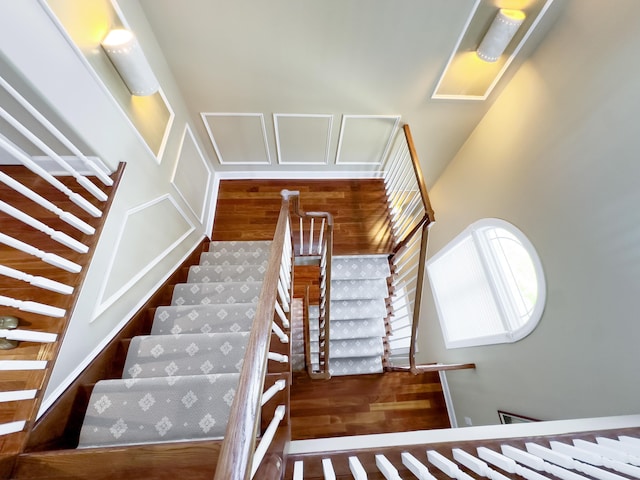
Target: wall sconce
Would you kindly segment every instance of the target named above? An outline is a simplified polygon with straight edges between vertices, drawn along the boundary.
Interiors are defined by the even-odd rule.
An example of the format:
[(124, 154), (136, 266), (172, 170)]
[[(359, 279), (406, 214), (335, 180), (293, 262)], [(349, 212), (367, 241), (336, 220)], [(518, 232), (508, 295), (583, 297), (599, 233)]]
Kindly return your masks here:
[(521, 25), (525, 19), (525, 13), (519, 10), (500, 9), (497, 14), (479, 46), (476, 52), (479, 58), (488, 62), (495, 62), (501, 56)]
[(159, 90), (159, 83), (152, 70), (137, 40), (131, 31), (124, 29), (114, 29), (109, 32), (102, 42), (101, 45), (116, 69), (132, 95), (141, 96), (151, 95)]

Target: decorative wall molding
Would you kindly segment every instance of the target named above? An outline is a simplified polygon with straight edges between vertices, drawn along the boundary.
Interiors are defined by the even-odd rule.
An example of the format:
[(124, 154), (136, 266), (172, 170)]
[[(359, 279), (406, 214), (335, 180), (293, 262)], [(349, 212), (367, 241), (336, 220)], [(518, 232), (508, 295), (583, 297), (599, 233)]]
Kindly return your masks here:
[[(279, 164), (300, 165), (324, 165), (329, 163), (329, 152), (332, 133), (333, 119), (333, 114), (282, 114), (274, 113), (273, 116), (276, 144), (277, 158)], [(293, 145), (287, 146), (287, 137), (292, 138), (294, 143), (303, 144), (307, 155), (309, 151), (315, 149), (317, 154), (322, 159), (318, 161), (303, 161), (294, 159), (292, 160), (288, 159), (287, 150), (295, 150), (297, 145)], [(299, 119), (298, 128), (293, 131), (287, 132), (285, 125), (287, 119)], [(301, 131), (300, 127), (305, 121), (315, 119), (317, 125), (307, 127), (309, 132)], [(326, 122), (325, 131), (318, 131), (318, 126), (323, 127), (321, 123), (316, 121), (323, 118)], [(318, 152), (320, 145), (322, 145), (323, 152)], [(295, 152), (290, 155), (296, 156)]]
[[(270, 164), (272, 163), (268, 145), (264, 115), (260, 113), (224, 113), (202, 112), (201, 117), (220, 164), (247, 165)], [(216, 140), (215, 128), (225, 128), (230, 132), (237, 132), (241, 135), (237, 142), (235, 138), (225, 144), (220, 145), (220, 137)], [(212, 127), (210, 119), (219, 119), (217, 127)], [(243, 151), (232, 150), (241, 144)], [(256, 159), (246, 159), (247, 154)], [(224, 122), (229, 124), (223, 127)]]
[[(211, 199), (212, 182), (211, 181), (212, 171), (211, 167), (205, 158), (197, 143), (189, 124), (185, 124), (185, 128), (182, 136), (171, 179), (171, 183), (194, 215), (203, 225), (207, 211), (207, 205), (213, 203), (208, 199)], [(197, 164), (188, 164), (189, 158), (182, 155), (190, 152), (185, 152), (185, 144), (188, 141), (186, 148), (190, 148), (190, 144), (195, 150), (195, 158), (199, 159), (205, 171), (205, 175), (200, 175), (197, 170)], [(192, 189), (194, 182), (202, 182), (200, 190), (203, 192), (202, 198), (196, 203), (197, 199), (193, 198), (193, 192), (198, 193), (198, 189)], [(186, 172), (187, 175), (180, 175), (180, 172)]]
[[(126, 213), (113, 249), (114, 253), (106, 270), (101, 288), (98, 297), (98, 304), (92, 316), (91, 322), (95, 321), (104, 312), (129, 290), (167, 255), (191, 234), (196, 229), (189, 217), (180, 207), (173, 197), (168, 193), (129, 210)], [(154, 257), (145, 265), (140, 268), (132, 268), (136, 273), (125, 283), (105, 299), (106, 292), (116, 261), (121, 260), (119, 253), (129, 220), (135, 215), (163, 202), (164, 201), (169, 201), (171, 205), (188, 226), (187, 230), (183, 232), (181, 236), (176, 239), (168, 246)], [(140, 242), (144, 242), (143, 238)]]
[[(349, 115), (345, 114), (342, 118), (335, 163), (340, 164), (363, 165), (381, 165), (383, 161), (386, 157), (396, 133), (401, 117), (400, 115)], [(355, 142), (361, 152), (362, 145), (368, 145), (375, 146), (376, 140), (381, 147), (374, 152), (369, 152), (369, 159), (366, 161), (358, 160), (354, 161), (341, 159), (343, 155), (348, 156), (349, 152), (343, 152), (351, 147), (345, 145), (351, 140), (350, 135), (347, 130), (347, 125), (351, 120), (352, 124), (358, 121), (366, 121), (370, 120), (378, 123), (377, 130), (386, 130), (385, 134), (375, 130), (377, 129), (373, 125), (369, 127), (368, 138), (357, 138)], [(378, 139), (386, 136), (386, 140), (383, 147)]]

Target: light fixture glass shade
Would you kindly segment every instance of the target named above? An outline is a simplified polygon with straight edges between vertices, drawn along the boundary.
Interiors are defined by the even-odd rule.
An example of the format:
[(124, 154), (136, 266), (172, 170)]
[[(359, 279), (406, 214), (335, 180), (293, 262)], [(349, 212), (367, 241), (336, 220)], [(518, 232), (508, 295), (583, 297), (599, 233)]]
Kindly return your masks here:
[(159, 90), (159, 83), (152, 70), (137, 40), (131, 31), (124, 29), (115, 29), (110, 31), (101, 43), (102, 47), (113, 64), (129, 90), (133, 95), (140, 96), (145, 96), (153, 94)]
[(477, 50), (477, 55), (483, 60), (489, 62), (493, 62), (497, 61), (504, 51), (525, 19), (525, 13), (519, 10), (500, 9), (484, 37)]

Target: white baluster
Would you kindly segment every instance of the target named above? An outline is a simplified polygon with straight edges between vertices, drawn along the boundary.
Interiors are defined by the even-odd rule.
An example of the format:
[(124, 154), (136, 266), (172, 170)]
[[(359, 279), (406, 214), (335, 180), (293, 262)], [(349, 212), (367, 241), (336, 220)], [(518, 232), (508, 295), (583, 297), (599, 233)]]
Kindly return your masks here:
[(13, 422), (0, 424), (0, 435), (5, 435), (22, 431), (26, 425), (26, 421), (15, 421)]
[(322, 460), (322, 464), (324, 479), (327, 480), (336, 480), (335, 472), (334, 471), (333, 466), (330, 459), (329, 458), (325, 458), (323, 459)]
[(625, 480), (623, 477), (591, 465), (574, 460), (571, 456), (567, 455), (556, 450), (552, 450), (533, 443), (527, 443), (526, 446), (529, 452), (560, 467), (578, 471), (599, 479), (600, 480)]
[(284, 328), (289, 328), (290, 324), (288, 319), (282, 308), (279, 303), (280, 302), (276, 302), (275, 307), (276, 312), (278, 316), (282, 322)]
[(300, 255), (304, 255), (304, 244), (303, 225), (303, 220), (301, 216), (299, 219), (299, 227), (300, 251)]
[(354, 480), (367, 480), (368, 478), (367, 474), (364, 468), (357, 457), (351, 455), (348, 459), (349, 467), (353, 477), (354, 477)]
[(0, 85), (42, 125), (75, 155), (82, 160), (86, 166), (90, 168), (103, 183), (108, 186), (113, 185), (113, 180), (109, 177), (96, 165), (92, 162), (65, 136), (48, 120), (36, 109), (5, 80), (0, 76)]
[(82, 267), (77, 264), (52, 253), (48, 253), (38, 249), (26, 243), (8, 236), (0, 232), (0, 242), (29, 254), (35, 256), (45, 262), (72, 273), (77, 273), (81, 271)]
[(307, 253), (311, 254), (313, 253), (313, 249), (314, 229), (314, 220), (313, 216), (310, 220), (309, 239), (308, 249)]
[(378, 469), (383, 475), (387, 480), (402, 480), (397, 470), (385, 456), (378, 453), (375, 457), (376, 465)]
[(564, 480), (586, 480), (586, 478), (549, 463), (538, 457), (527, 452), (512, 447), (508, 447), (503, 446), (503, 453), (508, 456), (525, 465), (536, 470), (548, 472)]
[(87, 178), (81, 175), (74, 169), (61, 157), (55, 152), (39, 138), (1, 107), (0, 108), (0, 116), (3, 118), (44, 153), (53, 159), (59, 165), (76, 179), (76, 181), (95, 197), (103, 202), (109, 197)]
[(279, 338), (280, 342), (285, 344), (289, 343), (289, 339), (285, 332), (274, 322), (272, 322), (272, 330), (276, 335)]
[(323, 237), (325, 227), (326, 219), (322, 218), (321, 226), (320, 228), (318, 244), (317, 253), (319, 255), (322, 253)]
[(640, 445), (635, 445), (628, 443), (624, 443), (618, 440), (601, 437), (596, 437), (596, 442), (601, 445), (617, 450), (622, 451), (631, 456), (640, 457)]
[(274, 416), (269, 425), (264, 433), (260, 442), (254, 453), (252, 468), (251, 479), (254, 476), (263, 459), (266, 452), (274, 437), (279, 424), (285, 416), (286, 410), (284, 405), (280, 405), (275, 409)]
[(0, 146), (15, 158), (19, 160), (30, 170), (44, 179), (57, 189), (66, 195), (74, 203), (94, 217), (102, 217), (102, 212), (94, 206), (82, 196), (74, 192), (38, 165), (27, 155), (15, 146), (5, 137), (0, 134)]
[(0, 305), (16, 308), (19, 310), (54, 317), (63, 317), (66, 313), (64, 309), (43, 304), (38, 302), (17, 300), (6, 296), (0, 295)]
[(488, 464), (483, 461), (476, 458), (470, 454), (458, 448), (452, 450), (454, 459), (478, 475), (486, 477), (492, 480), (510, 480), (509, 478), (489, 467)]
[(473, 480), (473, 478), (461, 470), (456, 464), (445, 457), (439, 453), (433, 450), (429, 450), (427, 453), (427, 457), (430, 463), (431, 463), (444, 473), (451, 478), (454, 478), (458, 480)]
[(29, 390), (8, 391), (0, 392), (0, 402), (6, 402), (26, 400), (34, 399), (38, 390), (36, 389), (31, 389)]
[(623, 473), (630, 474), (626, 471), (620, 470), (613, 465), (613, 462), (623, 466), (625, 469), (632, 468), (636, 470), (636, 475), (630, 475), (640, 478), (640, 468), (606, 459), (595, 453), (556, 441), (551, 441), (550, 446), (553, 451), (567, 456), (573, 458), (577, 470), (581, 471), (597, 478), (604, 478), (607, 480), (618, 480), (624, 477), (616, 476), (612, 477), (610, 472), (604, 471), (595, 466), (604, 466)]
[(25, 341), (29, 342), (50, 343), (55, 342), (57, 338), (57, 334), (52, 333), (40, 332), (17, 329), (0, 329), (0, 338), (5, 338), (8, 340)]
[(279, 280), (278, 283), (278, 287), (277, 285), (278, 295), (279, 299), (283, 309), (285, 312), (289, 312), (289, 310), (288, 291), (284, 289), (284, 288)]
[[(503, 454), (498, 453), (483, 447), (479, 447), (477, 450), (479, 457), (491, 464), (496, 466), (509, 473), (514, 473), (524, 477), (528, 480), (546, 480), (548, 478), (534, 471), (517, 464), (513, 458), (509, 458), (506, 454), (512, 447), (503, 444), (501, 447)], [(530, 454), (514, 449), (515, 451), (514, 455), (518, 456), (518, 452), (527, 455)]]
[(0, 274), (19, 280), (26, 282), (36, 287), (45, 289), (67, 295), (71, 294), (73, 291), (73, 287), (41, 276), (34, 276), (12, 268), (0, 264)]
[(57, 231), (40, 221), (21, 211), (1, 200), (0, 201), (0, 210), (20, 221), (46, 234), (52, 239), (80, 253), (85, 253), (90, 249), (85, 245), (71, 237), (63, 232)]
[(9, 371), (32, 370), (41, 370), (47, 367), (47, 361), (37, 360), (0, 360), (0, 371)]
[(628, 443), (640, 446), (640, 438), (637, 438), (623, 435), (618, 437), (621, 442)]
[(429, 471), (427, 467), (411, 454), (407, 452), (403, 452), (401, 455), (402, 462), (404, 466), (408, 469), (420, 480), (437, 480)]
[(280, 354), (275, 352), (268, 352), (268, 359), (271, 360), (276, 361), (280, 363), (288, 363), (289, 360), (287, 355)]
[(8, 186), (20, 193), (31, 200), (59, 217), (63, 221), (86, 234), (93, 235), (96, 229), (74, 215), (61, 209), (48, 200), (24, 185), (2, 172), (0, 172), (0, 180)]
[(295, 461), (294, 464), (293, 480), (304, 480), (304, 465), (303, 461)]
[(628, 463), (636, 466), (640, 465), (640, 458), (636, 457), (633, 455), (629, 455), (623, 451), (619, 451), (605, 446), (579, 439), (574, 439), (573, 443), (576, 447), (599, 454), (603, 457), (624, 463)]
[(261, 405), (263, 406), (270, 400), (280, 391), (284, 390), (286, 387), (286, 379), (279, 379), (267, 390), (263, 393), (262, 398)]

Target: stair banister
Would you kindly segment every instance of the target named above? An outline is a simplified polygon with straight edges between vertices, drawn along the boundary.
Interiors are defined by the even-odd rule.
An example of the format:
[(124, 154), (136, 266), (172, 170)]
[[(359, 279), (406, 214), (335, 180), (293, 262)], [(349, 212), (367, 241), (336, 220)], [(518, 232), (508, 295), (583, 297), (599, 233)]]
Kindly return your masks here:
[(259, 418), (268, 358), (273, 319), (278, 295), (278, 284), (280, 276), (280, 267), (286, 242), (285, 238), (288, 231), (290, 198), (297, 199), (298, 192), (284, 190), (281, 194), (283, 199), (264, 278), (262, 290), (257, 304), (254, 325), (250, 335), (235, 397), (229, 416), (228, 424), (222, 445), (216, 470), (214, 480), (248, 480), (251, 475), (256, 441), (259, 425)]

